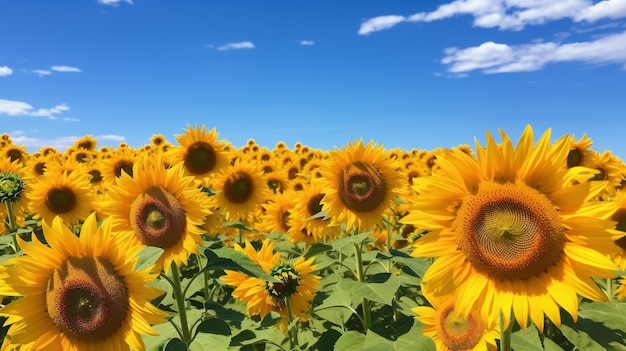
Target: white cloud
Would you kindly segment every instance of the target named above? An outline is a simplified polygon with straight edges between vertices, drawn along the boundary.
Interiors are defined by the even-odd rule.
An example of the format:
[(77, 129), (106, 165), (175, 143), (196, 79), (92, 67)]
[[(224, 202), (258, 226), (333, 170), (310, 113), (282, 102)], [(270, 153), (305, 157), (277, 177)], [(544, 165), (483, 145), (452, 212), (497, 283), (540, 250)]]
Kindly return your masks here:
[(553, 42), (526, 44), (513, 46), (491, 42), (487, 42), (475, 47), (471, 47), (463, 49), (449, 48), (444, 51), (446, 55), (440, 62), (449, 65), (448, 71), (453, 73), (468, 72), (474, 70), (482, 70), (486, 73), (495, 73), (529, 71), (542, 69), (547, 63), (578, 61), (582, 62), (603, 64), (610, 63), (619, 63), (626, 64), (626, 32), (609, 35), (590, 41), (562, 44)]
[(252, 42), (248, 41), (242, 41), (244, 42), (230, 43), (221, 46), (217, 48), (217, 50), (222, 51), (232, 50), (239, 49), (250, 49), (255, 48), (255, 46)]
[(13, 72), (13, 70), (7, 66), (0, 66), (0, 77), (5, 76), (11, 75)]
[(120, 3), (125, 2), (132, 5), (132, 0), (98, 0), (98, 3), (102, 5), (106, 5), (118, 7)]
[(10, 116), (25, 116), (46, 117), (50, 119), (57, 119), (56, 115), (61, 113), (70, 109), (66, 104), (61, 104), (49, 109), (42, 108), (36, 109), (32, 106), (24, 102), (4, 99), (0, 99), (0, 115), (3, 114)]
[[(81, 138), (77, 136), (66, 136), (54, 138), (41, 138), (29, 136), (25, 131), (14, 131), (9, 133), (12, 140), (16, 144), (24, 146), (29, 150), (33, 152), (43, 147), (48, 146), (52, 147), (62, 152), (68, 147), (73, 145), (76, 140)], [(126, 137), (118, 135), (97, 135), (93, 137), (100, 143), (104, 141), (111, 141), (119, 143), (126, 141)], [(30, 132), (37, 132), (36, 129)]]
[(406, 18), (402, 16), (394, 15), (389, 15), (385, 16), (379, 16), (362, 22), (361, 26), (357, 34), (366, 35), (373, 32), (379, 31), (390, 28), (406, 20)]
[(76, 67), (66, 66), (53, 66), (52, 65), (51, 70), (59, 72), (81, 72), (81, 70), (80, 69)]
[(63, 120), (63, 122), (77, 122), (81, 120), (77, 118), (76, 118), (64, 117)]
[(52, 72), (48, 70), (44, 70), (38, 69), (39, 70), (34, 70), (31, 72), (35, 73), (41, 77), (43, 76), (52, 74)]
[(315, 45), (315, 42), (314, 41), (306, 40), (302, 40), (301, 42), (300, 40), (300, 45), (307, 46), (311, 46)]
[(584, 21), (589, 23), (604, 19), (614, 19), (626, 17), (626, 0), (605, 0), (594, 4), (588, 0), (458, 0), (442, 5), (432, 12), (421, 12), (408, 16), (391, 15), (375, 17), (363, 22), (360, 27), (358, 34), (364, 35), (373, 32), (388, 29), (402, 22), (428, 22), (450, 18), (460, 15), (469, 15), (474, 17), (473, 25), (477, 27), (490, 28), (496, 27), (502, 30), (520, 30), (529, 25), (536, 25), (555, 20), (570, 19), (576, 22)]

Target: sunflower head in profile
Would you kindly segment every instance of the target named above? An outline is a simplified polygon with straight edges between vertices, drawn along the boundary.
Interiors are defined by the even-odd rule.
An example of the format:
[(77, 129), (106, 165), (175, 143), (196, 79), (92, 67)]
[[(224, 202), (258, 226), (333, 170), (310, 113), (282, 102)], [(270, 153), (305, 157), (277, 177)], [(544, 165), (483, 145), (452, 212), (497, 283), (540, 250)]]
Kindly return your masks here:
[(163, 248), (164, 252), (156, 262), (157, 269), (164, 269), (167, 273), (172, 262), (177, 265), (186, 264), (190, 254), (198, 252), (197, 244), (201, 242), (202, 226), (204, 220), (211, 212), (212, 205), (211, 198), (201, 191), (197, 182), (193, 177), (185, 176), (182, 161), (167, 170), (163, 165), (160, 153), (141, 158), (133, 167), (133, 177), (125, 173), (116, 181), (116, 185), (108, 188), (105, 199), (98, 202), (98, 208), (106, 215), (112, 217), (114, 230), (121, 236), (134, 243)]
[(320, 242), (324, 241), (329, 242), (335, 239), (341, 232), (341, 227), (338, 225), (331, 225), (330, 221), (323, 213), (322, 206), (323, 208), (322, 200), (325, 196), (323, 187), (320, 180), (316, 179), (312, 179), (310, 183), (304, 183), (302, 191), (292, 192), (294, 197), (295, 205), (290, 214), (288, 221), (289, 231), (289, 240), (293, 242), (303, 242), (307, 243)]
[(70, 172), (59, 167), (51, 165), (51, 167), (46, 171), (46, 175), (36, 179), (27, 184), (27, 189), (30, 212), (35, 214), (35, 218), (40, 218), (44, 221), (51, 222), (54, 217), (60, 216), (67, 225), (76, 224), (87, 216), (92, 210), (92, 202), (96, 199), (90, 181), (90, 176), (86, 173), (79, 170), (75, 170)]
[(26, 255), (8, 260), (0, 270), (0, 295), (21, 297), (0, 309), (0, 314), (7, 317), (9, 349), (64, 350), (145, 350), (141, 334), (157, 335), (150, 325), (164, 322), (165, 313), (151, 304), (150, 300), (163, 293), (159, 290), (145, 286), (157, 276), (147, 270), (135, 271), (136, 256), (142, 247), (129, 245), (129, 242), (116, 240), (111, 234), (111, 221), (106, 219), (99, 228), (94, 214), (90, 214), (86, 219), (81, 229), (80, 237), (76, 237), (63, 223), (60, 217), (55, 217), (50, 226), (43, 224), (44, 237), (50, 246), (43, 245), (34, 235), (32, 245), (18, 238), (19, 244)]
[(591, 167), (595, 164), (598, 156), (597, 152), (591, 149), (592, 145), (592, 139), (588, 138), (586, 134), (585, 134), (577, 141), (573, 135), (570, 138), (570, 149), (567, 156), (566, 162), (567, 168), (570, 168), (578, 166)]
[(219, 134), (214, 128), (208, 131), (205, 125), (193, 127), (190, 124), (184, 133), (176, 136), (177, 145), (169, 149), (167, 153), (167, 162), (172, 165), (183, 161), (184, 167), (185, 175), (194, 177), (205, 186), (210, 186), (209, 178), (220, 172), (223, 168), (227, 166), (229, 161), (229, 152), (225, 151), (225, 147), (227, 143), (223, 140), (218, 140)]
[(136, 151), (132, 148), (120, 144), (117, 149), (105, 152), (100, 152), (101, 160), (101, 175), (106, 186), (115, 185), (115, 179), (121, 178), (124, 173), (132, 177), (133, 175), (133, 168), (138, 156)]
[(230, 221), (246, 221), (257, 215), (262, 203), (266, 201), (270, 191), (264, 180), (262, 172), (258, 164), (253, 162), (242, 159), (238, 159), (233, 164), (223, 169), (221, 173), (216, 178), (214, 184), (214, 189), (218, 192), (214, 197), (218, 208), (225, 213), (226, 219)]
[[(274, 253), (274, 242), (266, 238), (258, 252), (247, 240), (244, 247), (235, 244), (235, 250), (244, 253), (264, 270), (276, 278), (277, 282), (270, 282), (238, 272), (227, 270), (221, 278), (226, 284), (235, 287), (232, 296), (247, 304), (247, 315), (258, 315), (263, 318), (272, 311), (278, 312), (282, 317), (275, 326), (286, 332), (291, 318), (304, 322), (310, 319), (311, 303), (319, 286), (320, 277), (314, 274), (316, 267), (313, 263), (313, 258), (307, 260), (301, 257), (292, 262), (285, 261), (279, 253)], [(290, 310), (292, 315), (288, 316)]]
[(362, 139), (341, 149), (335, 148), (334, 152), (329, 152), (329, 159), (321, 169), (323, 185), (325, 196), (322, 200), (324, 210), (334, 223), (346, 223), (346, 230), (357, 229), (364, 231), (370, 230), (377, 224), (382, 222), (382, 215), (391, 206), (396, 194), (402, 187), (403, 179), (398, 175), (396, 161), (387, 157), (382, 145), (375, 145), (372, 140), (365, 146)]
[(497, 324), (483, 319), (478, 310), (474, 309), (466, 316), (462, 316), (455, 311), (454, 304), (454, 296), (450, 295), (435, 297), (431, 295), (426, 295), (427, 299), (432, 306), (419, 306), (411, 309), (416, 315), (416, 319), (424, 324), (423, 334), (429, 337), (434, 341), (437, 351), (497, 351), (498, 349), (495, 339), (498, 339), (500, 335)]
[(528, 125), (515, 148), (504, 131), (499, 145), (488, 132), (486, 148), (476, 142), (476, 159), (457, 149), (445, 151), (436, 157), (439, 171), (428, 177), (414, 179), (414, 188), (419, 195), (411, 198), (412, 209), (401, 221), (430, 232), (416, 241), (412, 255), (420, 257), (437, 257), (423, 277), (425, 292), (436, 295), (455, 294), (455, 311), (465, 318), (473, 310), (479, 308), (482, 314), (498, 320), (501, 311), (508, 326), (512, 311), (521, 328), (527, 328), (529, 317), (539, 329), (543, 330), (545, 314), (555, 325), (560, 326), (560, 306), (576, 319), (578, 310), (578, 294), (592, 300), (606, 301), (606, 296), (591, 278), (614, 278), (617, 267), (608, 257), (618, 249), (614, 242), (619, 236), (610, 217), (617, 207), (615, 202), (591, 201), (606, 185), (602, 182), (586, 182), (595, 171), (584, 167), (567, 168), (564, 164), (570, 150), (569, 138), (563, 137), (551, 145), (549, 129), (534, 145), (532, 129)]

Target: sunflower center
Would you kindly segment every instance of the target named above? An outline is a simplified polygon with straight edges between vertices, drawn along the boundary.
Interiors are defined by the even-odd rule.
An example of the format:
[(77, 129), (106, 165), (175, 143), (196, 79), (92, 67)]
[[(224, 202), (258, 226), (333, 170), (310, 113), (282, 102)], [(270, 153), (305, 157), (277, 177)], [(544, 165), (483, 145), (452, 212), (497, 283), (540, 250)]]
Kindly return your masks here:
[(132, 177), (133, 175), (133, 163), (129, 161), (124, 160), (120, 160), (115, 164), (114, 169), (114, 173), (117, 178), (121, 177), (122, 172), (124, 172), (128, 174), (128, 175)]
[(228, 201), (234, 203), (244, 203), (252, 196), (253, 188), (253, 181), (251, 177), (247, 173), (243, 172), (237, 172), (227, 179), (224, 184), (224, 194)]
[(323, 206), (322, 206), (321, 202), (322, 198), (323, 200), (324, 194), (318, 194), (310, 198), (309, 202), (307, 203), (307, 207), (308, 211), (311, 216), (315, 215), (322, 211)]
[(108, 260), (98, 257), (68, 257), (53, 273), (48, 282), (46, 293), (46, 299), (47, 311), (51, 320), (66, 336), (87, 341), (101, 341), (115, 333), (121, 326), (127, 316), (129, 303), (128, 291), (123, 277), (116, 272), (114, 267)]
[(56, 214), (62, 214), (70, 212), (76, 207), (77, 201), (76, 194), (68, 187), (63, 186), (53, 188), (48, 191), (45, 198), (45, 202), (47, 206), (50, 211)]
[(212, 145), (206, 142), (198, 141), (189, 146), (184, 160), (185, 167), (193, 174), (203, 174), (213, 170), (216, 164), (216, 152)]
[(338, 194), (344, 205), (349, 209), (356, 212), (368, 212), (374, 210), (383, 203), (387, 191), (385, 182), (383, 176), (375, 166), (369, 163), (358, 161), (347, 166), (341, 173), (339, 177), (339, 182), (340, 188)]
[[(611, 216), (611, 220), (618, 222), (616, 223), (615, 229), (626, 233), (626, 208), (620, 208)], [(616, 245), (618, 245), (622, 250), (626, 250), (626, 235), (615, 241)]]
[(538, 275), (557, 262), (561, 257), (565, 242), (564, 231), (557, 210), (552, 202), (542, 193), (520, 182), (503, 184), (484, 182), (479, 187), (477, 193), (464, 199), (453, 225), (453, 230), (460, 235), (459, 249), (464, 252), (468, 260), (477, 270), (503, 280), (526, 279), (534, 275)]
[(476, 312), (470, 313), (467, 318), (463, 318), (455, 312), (453, 303), (443, 308), (439, 317), (439, 322), (437, 326), (439, 336), (443, 344), (447, 346), (450, 351), (461, 351), (473, 349), (481, 340), (484, 332), (482, 322)]
[(583, 160), (583, 155), (582, 151), (576, 148), (571, 150), (570, 150), (567, 157), (567, 168), (570, 168), (581, 165)]
[(272, 296), (278, 299), (282, 300), (294, 293), (297, 292), (297, 288), (300, 284), (300, 280), (298, 273), (292, 265), (284, 263), (273, 266), (269, 273), (276, 278), (280, 282), (266, 282), (265, 288), (270, 294)]
[(153, 187), (146, 190), (135, 199), (131, 205), (130, 210), (131, 226), (139, 240), (145, 245), (159, 247), (165, 249), (173, 246), (179, 242), (185, 232), (186, 226), (186, 212), (174, 195), (160, 187)]

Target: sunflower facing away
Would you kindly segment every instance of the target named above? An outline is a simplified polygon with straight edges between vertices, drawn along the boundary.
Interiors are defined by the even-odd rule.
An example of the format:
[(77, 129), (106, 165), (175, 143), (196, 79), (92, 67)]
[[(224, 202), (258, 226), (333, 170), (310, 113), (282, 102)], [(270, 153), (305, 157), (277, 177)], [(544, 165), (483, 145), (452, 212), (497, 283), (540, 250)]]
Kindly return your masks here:
[(382, 222), (382, 215), (391, 206), (397, 192), (402, 186), (402, 179), (396, 171), (396, 161), (387, 157), (382, 145), (374, 145), (372, 140), (365, 146), (362, 139), (353, 144), (349, 144), (340, 150), (336, 147), (334, 152), (329, 152), (329, 160), (321, 169), (323, 185), (325, 195), (322, 201), (324, 210), (334, 223), (346, 223), (346, 230), (359, 229), (363, 232), (371, 229), (377, 224)]
[(454, 296), (452, 295), (437, 297), (425, 295), (432, 306), (419, 306), (412, 309), (416, 316), (415, 318), (424, 324), (423, 334), (431, 338), (434, 342), (436, 346), (436, 351), (497, 351), (496, 339), (500, 336), (498, 326), (492, 321), (483, 320), (478, 310), (472, 310), (467, 317), (462, 317), (455, 311), (454, 304)]
[(547, 130), (534, 146), (532, 129), (528, 125), (514, 149), (508, 136), (502, 131), (502, 144), (497, 144), (488, 131), (486, 148), (476, 143), (477, 159), (455, 148), (440, 154), (437, 159), (439, 171), (431, 176), (414, 179), (414, 189), (420, 194), (411, 199), (414, 207), (402, 221), (429, 232), (417, 241), (412, 255), (420, 257), (437, 257), (423, 277), (425, 291), (438, 296), (455, 293), (455, 309), (464, 318), (474, 309), (480, 309), (482, 316), (498, 321), (502, 312), (505, 326), (509, 324), (512, 312), (522, 329), (526, 328), (529, 318), (543, 331), (544, 313), (555, 325), (560, 326), (560, 306), (576, 320), (578, 309), (578, 294), (591, 300), (606, 301), (606, 296), (590, 277), (613, 278), (618, 267), (607, 257), (618, 249), (614, 242), (621, 235), (614, 228), (615, 222), (607, 220), (616, 209), (615, 202), (590, 202), (606, 185), (602, 182), (586, 182), (595, 171), (584, 167), (566, 168), (566, 161), (570, 148), (569, 139), (565, 137), (550, 145), (550, 130)]
[(85, 351), (145, 349), (141, 335), (157, 335), (150, 325), (164, 322), (165, 313), (148, 302), (163, 293), (159, 290), (144, 286), (157, 277), (146, 270), (135, 271), (136, 255), (143, 247), (130, 245), (127, 241), (115, 241), (111, 234), (111, 221), (106, 219), (99, 228), (94, 214), (90, 214), (83, 224), (80, 237), (76, 237), (63, 223), (59, 217), (55, 218), (50, 226), (43, 224), (44, 235), (50, 247), (43, 245), (34, 235), (32, 245), (17, 237), (25, 256), (9, 259), (0, 270), (0, 294), (20, 297), (0, 310), (0, 315), (8, 317), (6, 324), (10, 325), (4, 347), (9, 349)]
[(124, 172), (116, 181), (116, 185), (109, 187), (105, 199), (98, 203), (101, 212), (113, 218), (113, 229), (132, 243), (158, 247), (165, 249), (155, 266), (158, 270), (163, 269), (167, 272), (173, 261), (176, 265), (186, 264), (190, 254), (199, 252), (197, 246), (202, 240), (200, 236), (203, 232), (199, 227), (204, 223), (204, 219), (211, 213), (212, 203), (209, 197), (201, 191), (193, 177), (185, 176), (182, 161), (167, 170), (163, 165), (160, 153), (142, 158), (133, 165), (133, 177)]
[[(320, 277), (314, 274), (316, 267), (313, 263), (313, 258), (306, 260), (303, 256), (292, 262), (288, 262), (282, 259), (279, 253), (274, 253), (274, 242), (266, 238), (259, 251), (256, 251), (249, 241), (246, 241), (244, 248), (235, 243), (235, 250), (244, 253), (264, 270), (276, 278), (279, 282), (273, 283), (238, 272), (226, 270), (221, 278), (226, 284), (235, 287), (232, 296), (246, 303), (248, 315), (258, 315), (263, 318), (272, 311), (278, 312), (283, 318), (275, 325), (285, 333), (289, 324), (288, 311), (290, 310), (293, 318), (297, 318), (301, 321), (306, 321), (310, 318), (311, 303), (318, 287)], [(285, 303), (289, 302), (289, 309)]]

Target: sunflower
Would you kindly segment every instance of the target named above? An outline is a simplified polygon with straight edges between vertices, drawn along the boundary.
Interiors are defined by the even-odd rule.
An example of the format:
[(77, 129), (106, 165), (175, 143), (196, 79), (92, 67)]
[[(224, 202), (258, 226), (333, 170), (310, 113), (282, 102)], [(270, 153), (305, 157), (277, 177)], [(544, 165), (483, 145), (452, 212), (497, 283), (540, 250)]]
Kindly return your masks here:
[(96, 199), (90, 181), (90, 176), (86, 173), (78, 171), (69, 172), (55, 168), (51, 168), (46, 171), (46, 175), (34, 180), (27, 184), (27, 189), (30, 212), (35, 214), (34, 218), (40, 218), (44, 221), (50, 222), (56, 216), (60, 216), (67, 225), (76, 224), (87, 216), (92, 210), (92, 202)]
[(529, 318), (543, 331), (545, 314), (555, 325), (560, 326), (559, 306), (577, 319), (578, 294), (591, 300), (606, 301), (606, 296), (590, 277), (613, 278), (618, 267), (607, 257), (619, 249), (613, 242), (620, 236), (614, 229), (615, 222), (608, 219), (617, 207), (615, 202), (590, 201), (605, 187), (605, 182), (586, 182), (595, 171), (584, 167), (566, 168), (565, 163), (569, 150), (569, 140), (566, 136), (551, 145), (549, 128), (534, 146), (532, 128), (527, 125), (515, 149), (506, 133), (501, 131), (503, 142), (499, 146), (488, 131), (486, 149), (476, 142), (477, 159), (457, 149), (449, 150), (439, 155), (437, 161), (440, 171), (428, 177), (414, 179), (414, 188), (420, 194), (411, 199), (413, 208), (402, 222), (430, 232), (416, 241), (412, 255), (419, 257), (437, 257), (423, 277), (426, 292), (443, 295), (455, 292), (455, 309), (465, 318), (473, 309), (480, 308), (481, 314), (497, 320), (502, 312), (505, 326), (509, 324), (512, 312), (521, 327), (526, 329)]
[(293, 193), (295, 205), (290, 214), (288, 222), (289, 230), (289, 240), (293, 242), (304, 242), (308, 243), (325, 241), (330, 242), (341, 233), (341, 227), (337, 225), (331, 225), (330, 220), (322, 214), (322, 200), (325, 196), (321, 182), (315, 179), (305, 185), (302, 191), (298, 191)]
[(176, 135), (177, 146), (169, 149), (167, 155), (167, 161), (171, 164), (175, 164), (182, 161), (184, 166), (185, 175), (194, 177), (205, 186), (210, 186), (209, 181), (207, 178), (220, 172), (229, 162), (229, 153), (224, 150), (226, 142), (222, 140), (218, 140), (219, 134), (214, 128), (207, 132), (206, 126), (199, 127), (197, 124), (195, 128), (188, 124), (188, 129), (185, 130), (185, 134)]
[(417, 315), (415, 318), (424, 324), (423, 334), (431, 338), (434, 342), (436, 346), (436, 351), (482, 351), (486, 350), (497, 351), (497, 347), (495, 339), (499, 338), (500, 334), (497, 325), (489, 321), (484, 320), (477, 309), (472, 310), (467, 316), (463, 316), (457, 313), (454, 307), (454, 295), (449, 295), (440, 297), (436, 297), (427, 295), (426, 298), (432, 306), (418, 306), (411, 310)]
[(117, 149), (100, 153), (102, 158), (100, 161), (101, 165), (100, 169), (101, 171), (101, 175), (106, 186), (110, 186), (115, 184), (115, 179), (121, 177), (123, 173), (133, 176), (133, 166), (137, 159), (137, 154), (135, 149), (120, 144)]
[(167, 170), (163, 166), (160, 153), (141, 158), (133, 165), (133, 177), (125, 173), (117, 179), (115, 186), (109, 187), (105, 199), (98, 203), (98, 207), (104, 214), (113, 217), (113, 229), (132, 243), (158, 247), (165, 249), (156, 264), (157, 269), (168, 271), (172, 262), (178, 265), (187, 264), (188, 256), (199, 252), (197, 246), (202, 240), (200, 236), (203, 232), (200, 227), (211, 212), (212, 205), (211, 198), (201, 191), (193, 177), (184, 176), (184, 166), (182, 161)]
[(596, 163), (596, 160), (598, 156), (597, 152), (591, 149), (592, 143), (592, 139), (588, 138), (585, 133), (580, 140), (576, 140), (573, 134), (570, 138), (570, 150), (569, 150), (566, 162), (568, 168), (579, 166), (592, 167), (592, 165)]
[(0, 235), (8, 233), (8, 226), (4, 224), (9, 224), (8, 213), (8, 207), (10, 206), (13, 213), (13, 217), (15, 221), (14, 225), (21, 228), (25, 222), (25, 217), (28, 212), (28, 202), (27, 198), (28, 194), (25, 184), (31, 180), (25, 167), (17, 160), (13, 161), (8, 157), (4, 158), (0, 158)]
[(322, 200), (324, 210), (334, 223), (346, 223), (346, 231), (355, 228), (365, 231), (369, 230), (382, 221), (382, 215), (391, 205), (396, 193), (402, 186), (402, 180), (396, 171), (397, 167), (395, 160), (387, 158), (382, 145), (374, 145), (372, 140), (365, 146), (362, 139), (341, 149), (335, 148), (335, 152), (330, 152), (330, 158), (321, 170), (325, 196)]
[(593, 176), (591, 180), (598, 181), (596, 180), (606, 181), (605, 191), (600, 194), (602, 198), (611, 198), (616, 195), (616, 190), (621, 187), (622, 182), (626, 179), (626, 168), (623, 161), (618, 157), (609, 151), (606, 151), (600, 155), (598, 152), (598, 157), (594, 159), (594, 161), (589, 167), (597, 170), (598, 172)]
[(276, 278), (280, 282), (270, 282), (238, 272), (227, 270), (221, 278), (226, 284), (235, 287), (232, 296), (247, 304), (247, 315), (258, 315), (263, 318), (272, 311), (278, 312), (282, 317), (276, 326), (285, 332), (290, 322), (290, 318), (304, 322), (310, 319), (311, 303), (316, 293), (320, 277), (314, 274), (316, 267), (313, 263), (313, 258), (307, 260), (301, 256), (293, 262), (288, 262), (282, 259), (279, 253), (274, 253), (274, 242), (266, 238), (258, 252), (254, 248), (247, 240), (243, 248), (235, 243), (235, 250), (245, 254), (261, 267), (265, 271)]
[(238, 159), (234, 164), (225, 168), (216, 178), (214, 184), (214, 189), (218, 192), (215, 196), (216, 206), (225, 213), (226, 219), (230, 221), (248, 221), (256, 215), (269, 194), (269, 188), (264, 182), (262, 173), (257, 163), (242, 160)]
[(145, 350), (141, 334), (157, 335), (150, 325), (164, 322), (165, 313), (151, 304), (150, 300), (163, 293), (159, 290), (145, 286), (157, 276), (146, 270), (134, 271), (137, 261), (136, 254), (141, 250), (141, 246), (132, 246), (126, 241), (115, 241), (111, 234), (111, 221), (105, 220), (99, 228), (94, 214), (87, 216), (78, 239), (57, 216), (50, 226), (43, 224), (44, 236), (50, 247), (43, 244), (34, 236), (32, 245), (18, 237), (19, 244), (26, 255), (8, 260), (0, 270), (0, 294), (20, 297), (0, 310), (0, 315), (8, 317), (7, 349), (50, 350)]
[(267, 233), (271, 233), (275, 232), (286, 233), (289, 229), (288, 221), (291, 213), (296, 203), (296, 202), (291, 190), (286, 192), (273, 194), (266, 203), (261, 205), (264, 209), (263, 213), (259, 217), (258, 229)]

